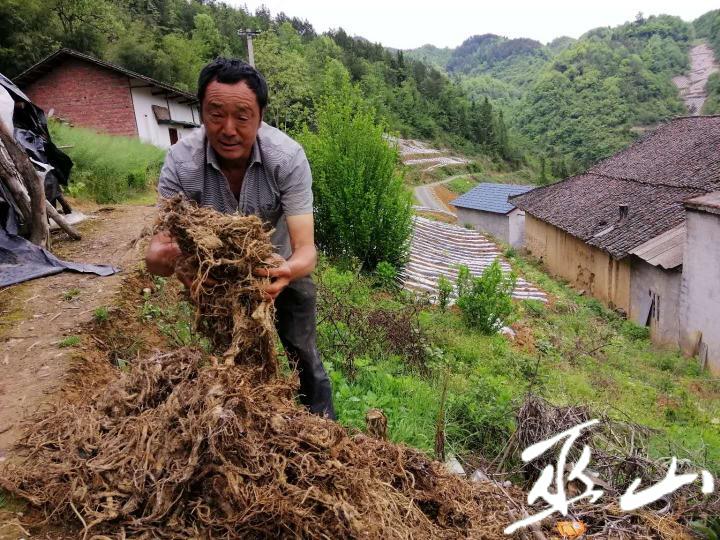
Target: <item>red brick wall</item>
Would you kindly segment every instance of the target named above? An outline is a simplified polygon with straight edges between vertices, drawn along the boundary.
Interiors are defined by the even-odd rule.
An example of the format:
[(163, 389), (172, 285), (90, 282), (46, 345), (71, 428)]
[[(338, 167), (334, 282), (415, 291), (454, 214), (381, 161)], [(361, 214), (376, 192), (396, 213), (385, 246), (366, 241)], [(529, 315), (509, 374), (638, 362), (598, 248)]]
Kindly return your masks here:
[(117, 135), (137, 136), (138, 134), (128, 77), (127, 76), (75, 58), (66, 58), (52, 70), (23, 89), (33, 102), (48, 112), (51, 108), (55, 110), (55, 115), (76, 125), (95, 129), (99, 131)]

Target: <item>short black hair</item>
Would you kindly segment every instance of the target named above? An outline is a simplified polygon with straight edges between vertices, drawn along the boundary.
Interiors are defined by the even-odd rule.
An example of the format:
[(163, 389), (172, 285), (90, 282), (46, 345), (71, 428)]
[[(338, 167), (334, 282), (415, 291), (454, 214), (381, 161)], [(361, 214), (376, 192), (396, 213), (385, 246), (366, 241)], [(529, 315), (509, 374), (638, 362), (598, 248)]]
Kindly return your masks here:
[(242, 60), (219, 57), (209, 63), (201, 70), (198, 81), (198, 90), (197, 95), (201, 108), (207, 87), (211, 82), (216, 81), (225, 84), (232, 84), (244, 81), (255, 95), (261, 112), (265, 109), (268, 101), (268, 89), (266, 81), (260, 72), (252, 66)]

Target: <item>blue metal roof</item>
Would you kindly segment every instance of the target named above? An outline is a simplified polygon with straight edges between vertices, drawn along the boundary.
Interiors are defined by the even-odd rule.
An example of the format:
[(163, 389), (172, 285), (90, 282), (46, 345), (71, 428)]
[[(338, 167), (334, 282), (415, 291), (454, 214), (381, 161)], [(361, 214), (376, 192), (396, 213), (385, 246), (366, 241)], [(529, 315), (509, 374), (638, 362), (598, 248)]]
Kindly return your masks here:
[(482, 183), (449, 203), (455, 207), (471, 209), (502, 214), (506, 214), (516, 207), (508, 202), (508, 197), (525, 193), (533, 189), (535, 186), (508, 184), (486, 183)]

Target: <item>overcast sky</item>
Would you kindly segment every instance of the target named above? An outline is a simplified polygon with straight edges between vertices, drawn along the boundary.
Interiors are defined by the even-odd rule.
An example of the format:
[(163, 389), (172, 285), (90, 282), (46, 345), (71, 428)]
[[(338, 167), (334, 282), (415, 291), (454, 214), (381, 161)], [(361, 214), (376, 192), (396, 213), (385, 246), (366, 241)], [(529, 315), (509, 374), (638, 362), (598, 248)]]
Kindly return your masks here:
[(557, 37), (565, 35), (577, 38), (586, 31), (599, 26), (614, 26), (633, 19), (639, 11), (646, 15), (665, 13), (678, 16), (689, 22), (708, 11), (719, 7), (717, 0), (471, 0), (438, 0), (432, 1), (414, 0), (299, 0), (224, 0), (235, 5), (245, 5), (252, 12), (261, 5), (266, 5), (274, 15), (283, 10), (287, 15), (308, 19), (319, 33), (340, 26), (352, 35), (359, 35), (389, 47), (412, 48), (428, 43), (441, 47), (456, 47), (470, 35), (492, 33), (512, 37), (528, 37), (546, 43)]

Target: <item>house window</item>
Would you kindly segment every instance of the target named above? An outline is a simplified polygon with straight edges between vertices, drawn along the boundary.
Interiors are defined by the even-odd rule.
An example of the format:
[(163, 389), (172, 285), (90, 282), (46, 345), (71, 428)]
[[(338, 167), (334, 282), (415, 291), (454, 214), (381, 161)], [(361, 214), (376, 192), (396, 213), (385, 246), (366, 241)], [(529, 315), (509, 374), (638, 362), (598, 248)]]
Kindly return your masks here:
[(176, 128), (169, 128), (170, 145), (174, 145), (178, 140), (178, 133)]

